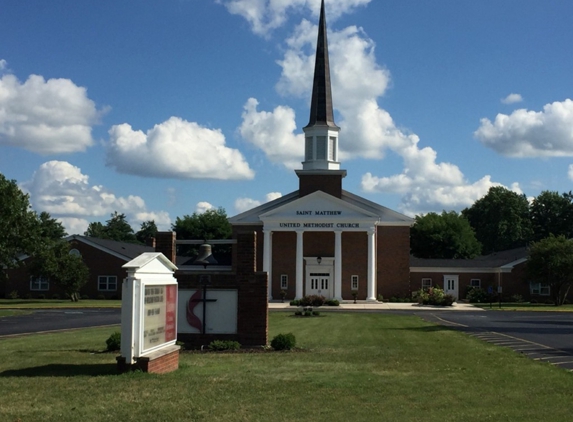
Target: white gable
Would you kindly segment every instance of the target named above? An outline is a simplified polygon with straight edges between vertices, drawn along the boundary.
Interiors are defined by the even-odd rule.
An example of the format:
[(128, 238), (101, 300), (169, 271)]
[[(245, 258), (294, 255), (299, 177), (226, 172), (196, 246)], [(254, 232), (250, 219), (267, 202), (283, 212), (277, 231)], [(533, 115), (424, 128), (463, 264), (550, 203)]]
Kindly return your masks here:
[(317, 191), (260, 215), (260, 219), (263, 221), (265, 228), (273, 230), (290, 230), (294, 229), (315, 230), (357, 230), (375, 226), (379, 219), (378, 215), (320, 191)]
[(166, 257), (161, 253), (152, 252), (148, 253), (144, 253), (122, 266), (130, 272), (135, 272), (138, 274), (171, 274), (178, 268)]

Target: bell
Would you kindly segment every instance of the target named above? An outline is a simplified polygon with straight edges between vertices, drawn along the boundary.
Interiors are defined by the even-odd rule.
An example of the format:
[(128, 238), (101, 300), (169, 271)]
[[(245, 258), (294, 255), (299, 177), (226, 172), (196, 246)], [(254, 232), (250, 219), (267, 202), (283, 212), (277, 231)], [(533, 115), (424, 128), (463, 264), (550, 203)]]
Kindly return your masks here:
[(203, 265), (205, 269), (209, 265), (218, 264), (212, 254), (212, 249), (211, 245), (207, 243), (200, 244), (199, 252), (197, 257), (193, 263), (193, 265)]

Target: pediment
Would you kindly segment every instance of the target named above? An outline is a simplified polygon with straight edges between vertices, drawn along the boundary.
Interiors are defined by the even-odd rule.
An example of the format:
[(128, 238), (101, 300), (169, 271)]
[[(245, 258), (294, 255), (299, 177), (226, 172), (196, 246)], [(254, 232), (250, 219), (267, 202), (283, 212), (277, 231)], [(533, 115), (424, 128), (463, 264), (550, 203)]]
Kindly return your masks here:
[(320, 191), (318, 191), (300, 198), (260, 215), (260, 219), (264, 222), (280, 221), (337, 221), (341, 220), (350, 221), (358, 220), (369, 221), (374, 221), (378, 220), (378, 215), (369, 211), (348, 203), (340, 199)]

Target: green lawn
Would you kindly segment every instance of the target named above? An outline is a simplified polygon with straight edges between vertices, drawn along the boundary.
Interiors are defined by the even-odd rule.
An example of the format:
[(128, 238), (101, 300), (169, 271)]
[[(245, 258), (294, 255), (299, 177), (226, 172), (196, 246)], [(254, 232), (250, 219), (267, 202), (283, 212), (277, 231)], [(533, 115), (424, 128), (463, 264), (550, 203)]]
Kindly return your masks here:
[(185, 353), (181, 355), (180, 370), (166, 375), (136, 374), (115, 375), (115, 354), (100, 353), (114, 328), (102, 328), (1, 340), (0, 354), (0, 420), (5, 421), (281, 421), (550, 421), (570, 421), (573, 398), (573, 374), (561, 369), (530, 360), (512, 351), (485, 343), (461, 333), (427, 323), (416, 317), (369, 313), (332, 313), (316, 318), (294, 318), (288, 312), (270, 313), (270, 338), (280, 332), (293, 332), (302, 351), (258, 353)]
[(490, 303), (477, 303), (471, 304), (489, 311), (489, 309), (496, 310), (516, 311), (520, 311), (559, 312), (573, 312), (573, 305), (571, 304), (559, 306), (556, 306), (552, 304), (543, 304), (521, 303), (517, 303), (501, 302), (501, 308), (499, 302), (493, 302), (490, 307)]
[(35, 309), (58, 308), (88, 308), (92, 307), (97, 308), (121, 308), (121, 300), (81, 300), (77, 302), (73, 302), (69, 300), (41, 299), (0, 299), (0, 309)]

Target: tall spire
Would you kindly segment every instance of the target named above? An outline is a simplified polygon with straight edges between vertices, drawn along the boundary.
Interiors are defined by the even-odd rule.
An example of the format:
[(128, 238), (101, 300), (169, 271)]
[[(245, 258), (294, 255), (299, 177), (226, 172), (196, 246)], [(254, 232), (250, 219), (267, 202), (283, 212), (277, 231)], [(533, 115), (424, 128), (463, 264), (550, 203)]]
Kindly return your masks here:
[(319, 125), (337, 128), (334, 121), (333, 106), (331, 88), (330, 71), (328, 51), (324, 0), (322, 0), (321, 5), (316, 52), (315, 65), (309, 124), (305, 128)]

